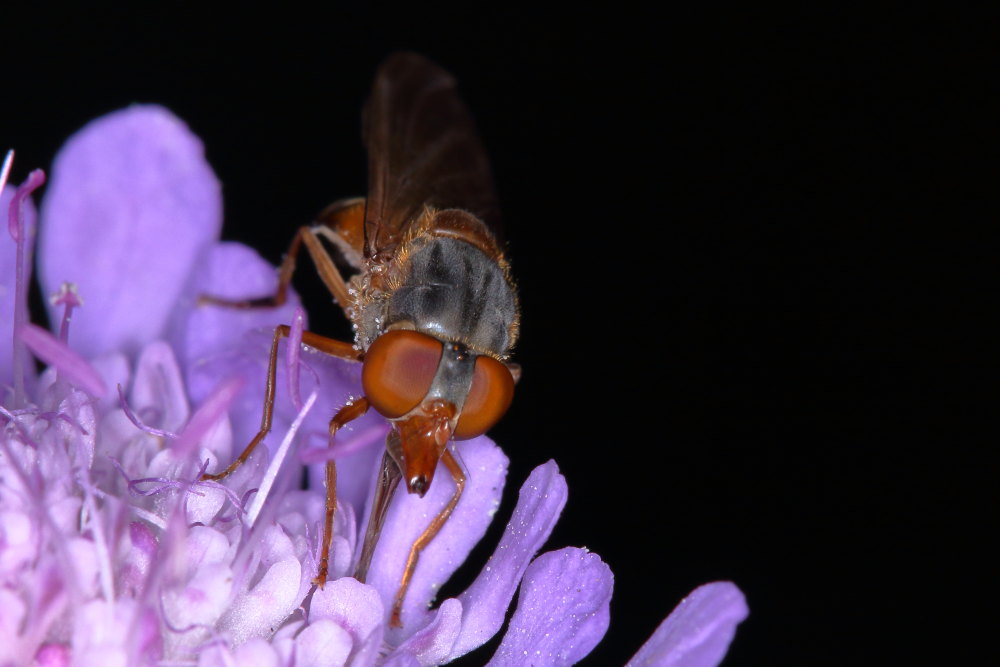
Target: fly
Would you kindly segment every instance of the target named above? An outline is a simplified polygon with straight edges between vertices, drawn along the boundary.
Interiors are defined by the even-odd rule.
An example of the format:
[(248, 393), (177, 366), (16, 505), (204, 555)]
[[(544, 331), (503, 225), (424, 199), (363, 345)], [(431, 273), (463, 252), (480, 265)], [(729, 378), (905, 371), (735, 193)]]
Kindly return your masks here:
[[(390, 56), (379, 68), (363, 116), (363, 130), (369, 158), (369, 197), (337, 201), (320, 214), (316, 223), (298, 229), (280, 269), (278, 288), (273, 296), (239, 302), (204, 296), (201, 302), (236, 308), (277, 306), (284, 302), (300, 249), (304, 244), (323, 282), (355, 329), (353, 344), (306, 331), (302, 342), (331, 356), (362, 363), (363, 397), (340, 408), (329, 422), (330, 444), (339, 428), (373, 409), (390, 422), (378, 485), (355, 577), (364, 582), (392, 497), (402, 478), (408, 492), (425, 495), (440, 461), (456, 485), (451, 499), (412, 545), (392, 609), (391, 624), (400, 628), (402, 603), (420, 555), (449, 518), (464, 490), (465, 474), (451, 442), (484, 434), (503, 416), (511, 402), (520, 369), (507, 361), (519, 329), (519, 306), (514, 284), (498, 238), (499, 220), (489, 164), (469, 112), (457, 94), (453, 77), (417, 54), (403, 53)], [(272, 339), (261, 429), (238, 458), (220, 473), (204, 475), (203, 479), (224, 479), (249, 457), (271, 428), (279, 341), (290, 335), (290, 325), (278, 325)], [(322, 587), (327, 579), (336, 499), (336, 466), (332, 459), (326, 463), (327, 500), (320, 560), (315, 583)], [(341, 267), (326, 249), (323, 240), (338, 249)]]

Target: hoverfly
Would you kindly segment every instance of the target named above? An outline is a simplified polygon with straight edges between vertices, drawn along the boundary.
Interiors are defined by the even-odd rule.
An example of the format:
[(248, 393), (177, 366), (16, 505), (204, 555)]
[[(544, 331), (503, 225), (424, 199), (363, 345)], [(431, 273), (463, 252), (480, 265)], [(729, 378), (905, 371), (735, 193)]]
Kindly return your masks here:
[[(364, 581), (392, 497), (401, 477), (409, 493), (426, 494), (440, 460), (456, 484), (453, 496), (411, 547), (392, 611), (391, 623), (398, 628), (403, 600), (420, 553), (443, 526), (462, 495), (466, 476), (449, 443), (483, 434), (501, 418), (511, 402), (519, 368), (507, 361), (519, 329), (519, 307), (515, 288), (497, 236), (498, 216), (489, 165), (469, 112), (456, 93), (453, 77), (419, 55), (403, 53), (391, 56), (379, 67), (364, 115), (363, 129), (369, 157), (369, 197), (338, 201), (326, 209), (312, 226), (300, 227), (281, 266), (277, 291), (270, 297), (236, 302), (204, 296), (201, 301), (240, 309), (283, 304), (300, 248), (304, 244), (324, 284), (355, 328), (354, 344), (304, 331), (303, 343), (333, 356), (362, 363), (363, 397), (342, 407), (329, 422), (330, 444), (339, 428), (373, 409), (391, 422), (375, 497), (355, 577)], [(272, 340), (261, 428), (242, 454), (222, 472), (203, 476), (215, 480), (225, 478), (247, 459), (271, 428), (279, 341), (290, 334), (290, 325), (277, 326)], [(326, 466), (327, 502), (320, 562), (314, 583), (322, 587), (327, 578), (336, 498), (336, 467), (332, 459)], [(340, 267), (320, 240), (339, 250)]]

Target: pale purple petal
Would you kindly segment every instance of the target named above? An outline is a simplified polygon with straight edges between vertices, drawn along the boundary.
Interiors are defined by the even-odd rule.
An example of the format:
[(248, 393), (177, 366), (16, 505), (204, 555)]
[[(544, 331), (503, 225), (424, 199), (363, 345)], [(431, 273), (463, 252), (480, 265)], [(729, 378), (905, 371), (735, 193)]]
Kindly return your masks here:
[(473, 583), (459, 598), (463, 605), (464, 613), (462, 628), (452, 652), (452, 659), (461, 656), (488, 641), (501, 628), (509, 604), (528, 564), (549, 536), (567, 500), (567, 486), (554, 461), (550, 461), (534, 469), (520, 490), (518, 502), (498, 546), (485, 567)]
[(353, 643), (350, 633), (334, 621), (329, 619), (320, 619), (309, 624), (296, 638), (296, 667), (337, 667), (345, 665), (352, 649)]
[(102, 380), (105, 386), (109, 388), (108, 393), (99, 401), (98, 406), (102, 413), (119, 406), (119, 397), (116, 386), (128, 387), (132, 371), (130, 362), (122, 353), (112, 352), (89, 361)]
[[(180, 356), (189, 376), (202, 365), (221, 354), (232, 350), (244, 332), (256, 329), (265, 330), (269, 338), (276, 325), (290, 323), (299, 300), (297, 294), (290, 287), (286, 303), (279, 307), (233, 308), (210, 304), (198, 304), (199, 297), (206, 296), (236, 300), (270, 296), (274, 294), (278, 280), (277, 270), (251, 248), (239, 243), (227, 242), (212, 245), (203, 258), (194, 268), (193, 277), (178, 302), (178, 315), (169, 332), (169, 339)], [(197, 396), (211, 388), (192, 387), (193, 394)]]
[(222, 629), (227, 630), (235, 643), (241, 643), (255, 637), (267, 637), (296, 607), (300, 601), (298, 594), (301, 581), (301, 562), (293, 557), (275, 563), (268, 568), (261, 579), (253, 588), (234, 599), (227, 612), (218, 625)]
[(264, 639), (254, 638), (230, 650), (227, 646), (217, 643), (211, 645), (198, 653), (198, 667), (204, 667), (231, 666), (236, 667), (280, 667), (282, 663), (276, 650)]
[(434, 665), (443, 664), (451, 660), (451, 651), (461, 627), (462, 613), (462, 604), (457, 598), (449, 598), (443, 602), (430, 623), (412, 635), (397, 648), (397, 653), (404, 653), (415, 656), (422, 665)]
[(277, 653), (264, 639), (255, 638), (236, 647), (233, 652), (234, 656), (233, 664), (239, 667), (279, 667), (280, 663)]
[[(227, 563), (216, 563), (199, 568), (190, 580), (165, 592), (162, 597), (162, 612), (169, 623), (174, 627), (185, 628), (194, 625), (210, 626), (218, 620), (226, 609), (231, 594), (233, 581), (232, 572)], [(185, 637), (175, 637), (183, 642)]]
[(167, 655), (191, 654), (209, 637), (207, 629), (212, 627), (225, 612), (231, 599), (234, 580), (231, 564), (232, 557), (229, 543), (224, 535), (206, 526), (193, 525), (186, 539), (179, 537), (183, 534), (179, 522), (174, 522), (173, 527), (179, 540), (171, 540), (169, 531), (164, 541), (174, 554), (169, 554), (171, 577), (158, 599), (158, 606), (166, 626), (178, 630), (164, 633), (164, 647)]
[(189, 532), (183, 543), (184, 551), (184, 561), (190, 574), (206, 565), (225, 562), (230, 545), (228, 539), (220, 532), (207, 526), (196, 526), (191, 527)]
[[(42, 456), (38, 461), (40, 471), (57, 479), (64, 479), (63, 475), (74, 474), (66, 468), (66, 464), (76, 464), (90, 467), (94, 459), (98, 416), (93, 409), (93, 401), (85, 393), (69, 386), (56, 383), (56, 372), (50, 368), (43, 373), (38, 385), (49, 398), (43, 399), (44, 402), (59, 400), (58, 409), (62, 418), (56, 419), (51, 425), (48, 435), (62, 437), (63, 447), (70, 446), (63, 454), (48, 449), (48, 455)], [(60, 525), (73, 525), (73, 521), (79, 521), (79, 517), (72, 518), (61, 513), (66, 510), (73, 511), (70, 507), (62, 508), (52, 504), (46, 508), (52, 517), (60, 516), (60, 520), (70, 519), (70, 523)], [(70, 490), (71, 486), (59, 484), (61, 499), (71, 502), (75, 506), (80, 500), (82, 495), (73, 494)], [(65, 456), (66, 452), (71, 456), (68, 460)]]
[(199, 406), (176, 439), (172, 443), (172, 449), (179, 458), (187, 458), (203, 440), (223, 434), (228, 438), (229, 430), (227, 425), (229, 409), (242, 390), (243, 384), (241, 378), (229, 378), (222, 381), (210, 395)]
[(0, 573), (15, 572), (26, 566), (37, 557), (38, 532), (40, 527), (35, 523), (27, 513), (4, 507), (0, 511), (0, 568)]
[[(131, 352), (161, 336), (177, 297), (182, 292), (199, 257), (217, 237), (221, 226), (221, 199), (219, 182), (204, 158), (202, 144), (184, 124), (166, 110), (156, 106), (133, 106), (96, 119), (70, 138), (56, 158), (42, 210), (39, 245), (39, 274), (44, 294), (55, 292), (64, 281), (75, 282), (87, 306), (74, 313), (70, 343), (87, 358), (115, 349)], [(51, 321), (59, 320), (59, 314), (50, 309)]]
[(275, 636), (271, 641), (271, 645), (279, 657), (279, 664), (283, 667), (289, 667), (295, 665), (295, 635), (290, 633), (283, 632), (286, 628), (295, 627), (296, 632), (302, 627), (302, 623), (294, 623), (284, 626)]
[(517, 608), (511, 619), (508, 630), (500, 647), (489, 664), (498, 667), (513, 667), (528, 664), (538, 667), (574, 664), (590, 653), (604, 635), (609, 625), (609, 608), (613, 585), (613, 576), (610, 569), (597, 555), (578, 548), (570, 547), (540, 555), (526, 570), (521, 587)]
[[(121, 599), (111, 604), (100, 599), (95, 599), (76, 610), (73, 629), (73, 666), (84, 665), (88, 667), (106, 667), (110, 665), (130, 665), (129, 652), (132, 637), (122, 629), (130, 628), (136, 621), (142, 625), (142, 615), (135, 600)], [(144, 663), (154, 663), (163, 651), (154, 640), (143, 653)]]
[[(397, 644), (431, 619), (427, 608), (438, 590), (461, 564), (484, 533), (498, 507), (509, 460), (492, 441), (484, 437), (458, 443), (459, 452), (467, 471), (465, 491), (450, 518), (421, 554), (402, 607), (403, 629), (389, 629), (388, 638), (390, 643)], [(386, 605), (387, 619), (399, 586), (404, 566), (412, 545), (454, 494), (455, 486), (444, 465), (440, 463), (430, 489), (423, 499), (399, 489), (390, 508), (369, 572), (368, 583), (379, 590)]]
[(731, 582), (714, 582), (697, 588), (676, 607), (629, 662), (626, 667), (714, 667), (722, 661), (735, 634), (736, 626), (748, 616), (749, 611), (743, 593)]
[(66, 546), (69, 559), (73, 567), (73, 576), (79, 589), (85, 596), (90, 597), (98, 595), (101, 591), (99, 584), (99, 570), (98, 555), (94, 540), (77, 537), (67, 541)]
[(100, 375), (86, 360), (64, 343), (40, 327), (29, 323), (19, 328), (18, 335), (37, 358), (57, 370), (61, 378), (99, 400), (107, 394), (107, 389)]
[(331, 619), (348, 630), (355, 642), (361, 643), (383, 625), (384, 607), (380, 596), (374, 587), (361, 583), (350, 577), (327, 582), (323, 589), (316, 590), (312, 598), (309, 611), (310, 622), (320, 619)]
[(353, 644), (350, 665), (358, 667), (366, 667), (374, 664), (381, 651), (384, 632), (384, 613), (382, 600), (377, 590), (350, 577), (328, 581), (324, 589), (316, 590), (312, 598), (309, 610), (309, 623), (319, 620), (333, 621), (348, 632)]
[(160, 340), (146, 346), (142, 351), (138, 360), (133, 383), (129, 395), (129, 406), (145, 425), (176, 433), (180, 432), (190, 416), (190, 409), (179, 365), (172, 349)]
[(147, 579), (151, 565), (158, 551), (158, 544), (152, 530), (145, 524), (139, 521), (131, 521), (128, 528), (128, 537), (123, 540), (118, 570), (118, 580), (115, 585), (124, 594), (133, 597), (137, 597)]
[[(6, 588), (0, 588), (0, 637), (8, 638), (0, 644), (0, 664), (16, 664), (30, 659), (30, 654), (26, 655), (29, 649), (18, 636), (24, 626), (24, 618), (27, 611), (27, 605), (17, 593)], [(0, 544), (2, 544), (4, 535), (2, 526), (0, 526)]]

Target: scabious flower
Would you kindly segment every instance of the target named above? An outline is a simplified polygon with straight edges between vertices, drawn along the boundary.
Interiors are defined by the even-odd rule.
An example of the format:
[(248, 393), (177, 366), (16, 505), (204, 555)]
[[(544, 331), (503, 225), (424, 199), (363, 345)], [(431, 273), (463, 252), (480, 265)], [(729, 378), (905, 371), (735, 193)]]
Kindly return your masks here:
[[(9, 213), (9, 232), (0, 241), (0, 664), (81, 665), (430, 665), (446, 663), (479, 647), (499, 631), (518, 585), (519, 602), (491, 665), (564, 665), (579, 661), (601, 640), (608, 626), (613, 577), (607, 565), (586, 549), (568, 548), (537, 555), (566, 501), (567, 486), (554, 461), (537, 467), (522, 485), (515, 510), (495, 552), (468, 590), (431, 608), (436, 593), (482, 537), (499, 504), (508, 464), (504, 453), (485, 436), (456, 444), (469, 481), (454, 514), (421, 556), (402, 609), (403, 628), (389, 627), (391, 606), (410, 545), (453, 492), (446, 482), (435, 484), (425, 498), (396, 494), (365, 583), (352, 578), (387, 425), (374, 413), (342, 429), (330, 454), (326, 450), (326, 420), (361, 386), (356, 366), (301, 349), (294, 337), (279, 371), (279, 395), (269, 442), (223, 483), (201, 480), (201, 473), (224, 467), (259, 428), (267, 354), (274, 324), (303, 321), (296, 297), (277, 309), (237, 310), (197, 305), (200, 293), (240, 299), (274, 291), (275, 270), (245, 245), (217, 242), (221, 224), (221, 188), (204, 158), (201, 144), (180, 121), (158, 106), (136, 106), (97, 119), (71, 138), (56, 159), (42, 207), (37, 260), (54, 334), (29, 323), (25, 303), (36, 218), (29, 194), (44, 180), (37, 171), (18, 189), (1, 185), (0, 210)], [(719, 662), (747, 608), (736, 586), (723, 582), (701, 587), (669, 616), (629, 665), (713, 665)], [(302, 491), (293, 458), (314, 462), (336, 455), (340, 479), (329, 582), (320, 590), (310, 583), (317, 569), (325, 495), (321, 486)], [(48, 366), (37, 377), (27, 351)]]

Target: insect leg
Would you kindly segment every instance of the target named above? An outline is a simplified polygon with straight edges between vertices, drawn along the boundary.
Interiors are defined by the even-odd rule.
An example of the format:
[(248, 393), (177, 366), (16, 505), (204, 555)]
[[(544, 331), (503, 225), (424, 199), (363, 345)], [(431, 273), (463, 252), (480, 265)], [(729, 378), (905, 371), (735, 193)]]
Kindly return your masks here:
[(199, 296), (199, 303), (241, 309), (278, 306), (284, 304), (287, 298), (287, 291), (295, 270), (299, 251), (304, 243), (324, 284), (343, 310), (351, 303), (345, 280), (330, 255), (319, 240), (322, 235), (336, 245), (352, 268), (360, 269), (362, 239), (356, 239), (363, 231), (364, 199), (351, 199), (333, 204), (321, 214), (321, 219), (315, 225), (300, 227), (293, 239), (280, 268), (278, 285), (274, 294), (270, 296), (250, 299), (229, 299), (206, 295)]
[(456, 486), (455, 492), (449, 502), (417, 539), (412, 546), (405, 566), (400, 586), (394, 602), (390, 623), (391, 627), (402, 627), (401, 616), (401, 611), (405, 595), (421, 552), (431, 541), (444, 525), (460, 499), (465, 483), (465, 476), (463, 470), (449, 450), (446, 448), (441, 458), (451, 474)]
[[(220, 473), (202, 475), (201, 480), (221, 480), (228, 476), (243, 464), (271, 429), (275, 394), (278, 346), (281, 339), (289, 336), (291, 328), (287, 325), (279, 325), (275, 330), (269, 355), (268, 372), (265, 391), (264, 406), (260, 429), (256, 435), (236, 460)], [(306, 331), (303, 335), (303, 342), (332, 356), (359, 362), (361, 353), (350, 344)]]
[[(334, 459), (326, 461), (326, 485), (327, 489), (324, 527), (320, 561), (317, 574), (312, 582), (322, 588), (327, 580), (329, 561), (329, 555), (333, 537), (333, 523), (336, 506), (336, 469)], [(369, 402), (365, 397), (343, 406), (334, 416), (329, 423), (329, 444), (332, 448), (335, 433), (345, 424), (364, 415), (369, 407)]]

